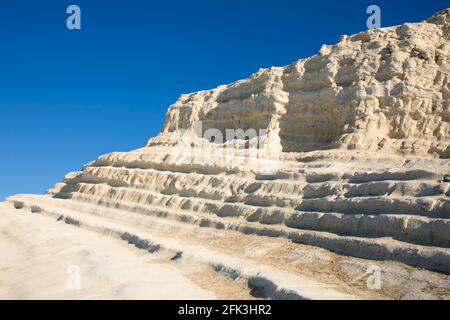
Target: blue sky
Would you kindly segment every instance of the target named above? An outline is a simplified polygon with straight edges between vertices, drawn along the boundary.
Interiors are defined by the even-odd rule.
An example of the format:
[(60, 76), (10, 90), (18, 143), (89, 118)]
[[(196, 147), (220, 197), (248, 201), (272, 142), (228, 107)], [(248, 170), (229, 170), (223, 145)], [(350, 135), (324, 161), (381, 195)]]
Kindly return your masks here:
[[(423, 20), (439, 10), (450, 6), (450, 1), (437, 0), (419, 1), (308, 1), (267, 0), (151, 1), (124, 0), (106, 1), (80, 0), (31, 1), (15, 0), (0, 2), (0, 199), (15, 193), (42, 193), (70, 171), (77, 171), (86, 163), (107, 152), (126, 151), (140, 147), (160, 130), (168, 107), (181, 94), (210, 88), (246, 77), (261, 67), (281, 66), (316, 53), (323, 43), (334, 44), (341, 34), (353, 34), (366, 29), (366, 7), (372, 3), (381, 6), (381, 25), (386, 26)], [(81, 30), (69, 31), (66, 27), (66, 9), (71, 3), (81, 7)]]

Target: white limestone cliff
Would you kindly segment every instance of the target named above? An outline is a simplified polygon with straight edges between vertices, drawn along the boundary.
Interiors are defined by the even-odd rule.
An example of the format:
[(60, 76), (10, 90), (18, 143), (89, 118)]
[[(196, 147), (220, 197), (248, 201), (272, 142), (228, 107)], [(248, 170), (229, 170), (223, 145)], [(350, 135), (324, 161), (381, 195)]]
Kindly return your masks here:
[[(81, 171), (70, 173), (44, 195), (18, 195), (8, 198), (6, 203), (22, 212), (45, 215), (69, 224), (124, 241), (196, 274), (202, 269), (202, 280), (225, 276), (221, 288), (240, 282), (252, 296), (268, 298), (399, 298), (450, 299), (450, 10), (445, 9), (424, 22), (366, 31), (352, 36), (343, 36), (335, 46), (324, 45), (317, 55), (285, 66), (260, 70), (247, 79), (213, 89), (181, 96), (169, 109), (162, 132), (138, 150), (106, 154), (85, 165)], [(382, 287), (375, 290), (366, 286), (366, 268), (376, 265), (382, 272)], [(229, 129), (258, 132), (256, 136), (227, 136)], [(208, 135), (210, 130), (221, 135), (224, 141)]]
[(450, 75), (450, 38), (448, 10), (443, 10), (422, 23), (407, 23), (400, 26), (371, 30), (351, 36), (342, 36), (337, 44), (323, 46), (318, 54), (310, 58), (299, 60), (285, 67), (275, 67), (260, 70), (247, 79), (213, 89), (183, 95), (169, 109), (162, 133), (158, 138), (149, 140), (148, 146), (167, 140), (175, 143), (178, 139), (169, 134), (181, 129), (192, 129), (196, 121), (202, 121), (205, 130), (210, 127), (222, 130), (235, 128), (246, 129), (251, 128), (268, 130), (279, 136), (283, 151), (306, 151), (337, 147), (375, 151), (409, 153), (449, 158), (450, 154)]

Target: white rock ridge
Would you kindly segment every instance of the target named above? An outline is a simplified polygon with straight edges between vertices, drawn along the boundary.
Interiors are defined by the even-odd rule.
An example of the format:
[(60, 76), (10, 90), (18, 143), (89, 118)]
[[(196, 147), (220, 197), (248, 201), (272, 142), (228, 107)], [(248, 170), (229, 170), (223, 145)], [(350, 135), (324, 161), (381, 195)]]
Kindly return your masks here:
[(310, 58), (299, 60), (285, 67), (275, 67), (260, 70), (247, 79), (213, 89), (181, 96), (168, 112), (162, 135), (148, 143), (149, 147), (180, 128), (191, 129), (196, 121), (202, 121), (205, 130), (210, 127), (222, 130), (236, 128), (245, 129), (266, 129), (279, 136), (283, 151), (306, 151), (338, 147), (351, 149), (378, 150), (420, 154), (431, 154), (443, 158), (450, 158), (450, 103), (450, 46), (449, 15), (448, 10), (444, 10), (422, 23), (409, 23), (394, 27), (370, 30), (351, 36), (342, 36), (339, 42), (333, 46), (324, 45), (318, 54)]
[[(372, 30), (351, 36), (343, 36), (336, 45), (322, 47), (319, 54), (284, 67), (262, 69), (247, 79), (213, 89), (182, 96), (169, 109), (162, 132), (137, 151), (109, 153), (84, 166), (82, 171), (70, 173), (44, 195), (16, 195), (6, 200), (21, 212), (26, 209), (96, 232), (113, 236), (154, 254), (160, 254), (171, 262), (205, 267), (234, 281), (244, 282), (252, 296), (271, 298), (405, 298), (450, 298), (450, 9), (445, 9), (424, 22)], [(374, 288), (366, 283), (366, 270), (381, 269), (381, 288)], [(243, 135), (228, 134), (231, 129), (247, 133)], [(248, 134), (253, 129), (257, 136)]]

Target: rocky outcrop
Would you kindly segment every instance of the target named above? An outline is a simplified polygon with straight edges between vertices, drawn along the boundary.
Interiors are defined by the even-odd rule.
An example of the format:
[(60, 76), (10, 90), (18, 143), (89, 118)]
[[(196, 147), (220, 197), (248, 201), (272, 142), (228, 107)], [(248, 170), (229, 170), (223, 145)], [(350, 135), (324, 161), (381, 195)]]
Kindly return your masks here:
[[(196, 121), (202, 121), (204, 130), (212, 127), (224, 131), (231, 128), (250, 129), (266, 129), (279, 137), (283, 151), (307, 151), (331, 148), (343, 148), (376, 151), (380, 150), (422, 155), (431, 154), (443, 158), (450, 158), (450, 103), (450, 50), (449, 13), (445, 9), (423, 23), (408, 23), (400, 26), (371, 30), (351, 36), (342, 36), (339, 42), (333, 46), (324, 45), (318, 54), (310, 58), (299, 60), (285, 67), (276, 67), (260, 70), (247, 79), (214, 89), (181, 96), (177, 102), (170, 107), (162, 134), (156, 141), (162, 141), (167, 135), (169, 142), (175, 142), (170, 134), (180, 129), (192, 129)], [(152, 138), (148, 147), (156, 142)]]
[[(450, 298), (450, 102), (450, 10), (446, 9), (424, 22), (366, 31), (352, 36), (344, 36), (333, 46), (323, 46), (318, 54), (285, 67), (260, 70), (247, 79), (213, 89), (182, 96), (169, 108), (162, 132), (140, 149), (129, 152), (107, 154), (84, 166), (83, 171), (70, 173), (43, 196), (19, 195), (7, 199), (18, 209), (26, 209), (105, 234), (113, 235), (153, 254), (163, 249), (173, 252), (173, 261), (194, 261), (205, 263), (216, 271), (234, 279), (244, 279), (256, 295), (275, 298), (363, 297), (416, 298)], [(378, 291), (368, 290), (357, 276), (371, 265), (379, 266), (388, 279)], [(301, 286), (306, 281), (303, 277), (320, 282)]]

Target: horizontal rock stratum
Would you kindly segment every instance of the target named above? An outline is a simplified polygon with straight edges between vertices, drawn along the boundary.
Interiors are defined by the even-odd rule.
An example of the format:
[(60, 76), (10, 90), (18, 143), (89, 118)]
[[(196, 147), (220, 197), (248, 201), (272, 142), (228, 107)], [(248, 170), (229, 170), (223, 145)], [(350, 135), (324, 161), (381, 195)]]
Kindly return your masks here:
[(77, 227), (122, 240), (186, 272), (202, 286), (208, 288), (208, 279), (223, 279), (214, 287), (216, 296), (223, 297), (224, 288), (234, 288), (254, 297), (290, 299), (450, 298), (450, 9), (445, 9), (424, 22), (371, 30), (350, 36), (342, 36), (337, 44), (323, 46), (317, 55), (285, 66), (260, 70), (247, 79), (213, 89), (183, 95), (170, 107), (161, 133), (139, 150), (106, 154), (84, 166), (81, 172), (70, 173), (44, 195), (16, 195), (7, 199), (5, 203), (25, 213), (32, 224), (37, 213)]

